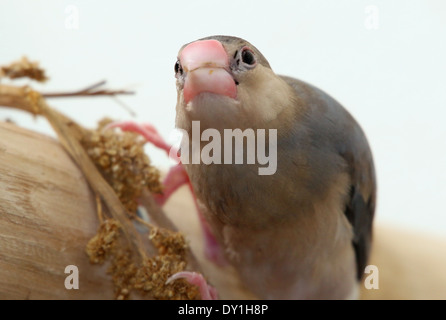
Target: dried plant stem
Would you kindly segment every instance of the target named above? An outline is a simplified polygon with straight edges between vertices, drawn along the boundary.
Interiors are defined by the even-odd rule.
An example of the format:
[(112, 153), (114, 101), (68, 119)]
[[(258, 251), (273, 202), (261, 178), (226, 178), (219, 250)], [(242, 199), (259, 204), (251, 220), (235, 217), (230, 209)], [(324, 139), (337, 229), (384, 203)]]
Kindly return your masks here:
[(127, 95), (131, 95), (135, 93), (133, 91), (121, 90), (111, 90), (103, 89), (99, 90), (98, 88), (106, 84), (105, 80), (99, 82), (80, 90), (71, 92), (64, 92), (46, 93), (42, 93), (43, 98), (50, 98), (73, 97), (97, 96), (106, 96)]
[(97, 169), (82, 146), (79, 140), (85, 130), (70, 119), (48, 106), (44, 98), (37, 92), (27, 87), (17, 87), (6, 85), (0, 85), (0, 105), (11, 107), (30, 112), (36, 115), (43, 115), (49, 122), (57, 134), (60, 142), (65, 149), (84, 173), (87, 180), (92, 189), (97, 193), (104, 202), (108, 211), (123, 227), (123, 231), (132, 249), (139, 254), (140, 259), (145, 258), (146, 254), (142, 248), (142, 244), (133, 225), (128, 218), (128, 214), (111, 187), (102, 176)]
[[(86, 130), (69, 118), (48, 106), (43, 96), (39, 93), (26, 86), (20, 87), (0, 84), (0, 105), (22, 110), (26, 111), (35, 115), (41, 115), (46, 117), (56, 132), (62, 145), (85, 174), (87, 180), (91, 187), (104, 203), (107, 210), (123, 227), (124, 233), (132, 247), (138, 255), (140, 259), (144, 259), (146, 254), (142, 248), (141, 240), (128, 217), (127, 211), (119, 200), (114, 191), (101, 175), (80, 143), (80, 139), (85, 135)], [(144, 206), (155, 223), (159, 226), (170, 230), (177, 231), (176, 227), (155, 202), (153, 198), (149, 192), (144, 192), (140, 200), (140, 204)], [(188, 258), (189, 264), (193, 270), (200, 272), (201, 268), (192, 252), (189, 249)], [(94, 89), (103, 84), (103, 81), (78, 92), (77, 95), (82, 92)]]
[(134, 219), (141, 224), (145, 226), (150, 230), (151, 229), (156, 228), (156, 226), (144, 220), (137, 216), (135, 216)]
[(103, 200), (109, 212), (123, 227), (123, 231), (129, 242), (132, 249), (139, 254), (142, 259), (146, 256), (145, 252), (142, 248), (141, 238), (137, 237), (137, 233), (133, 225), (129, 220), (126, 210), (115, 194), (115, 192), (98, 171), (78, 140), (71, 132), (70, 124), (60, 121), (57, 113), (48, 106), (44, 99), (39, 99), (39, 108), (55, 130), (62, 144), (84, 173), (86, 173), (86, 178), (93, 190), (98, 193)]
[(102, 224), (104, 221), (104, 219), (102, 211), (102, 204), (100, 196), (97, 193), (95, 196), (97, 212), (98, 218), (100, 223)]

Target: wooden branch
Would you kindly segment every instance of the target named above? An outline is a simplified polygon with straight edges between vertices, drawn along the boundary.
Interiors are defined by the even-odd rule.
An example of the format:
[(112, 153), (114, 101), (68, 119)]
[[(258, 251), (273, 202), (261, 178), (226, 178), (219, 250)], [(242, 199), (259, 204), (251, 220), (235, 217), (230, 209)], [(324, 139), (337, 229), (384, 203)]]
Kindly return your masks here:
[(145, 256), (140, 247), (140, 241), (136, 235), (136, 231), (128, 219), (128, 215), (113, 190), (98, 171), (93, 163), (81, 145), (79, 141), (83, 133), (84, 129), (60, 113), (50, 108), (38, 92), (32, 90), (28, 87), (19, 87), (0, 85), (0, 105), (18, 108), (36, 114), (45, 116), (57, 134), (61, 143), (83, 172), (86, 173), (86, 178), (90, 185), (101, 197), (105, 202), (107, 208), (112, 216), (123, 226), (123, 230), (130, 243), (131, 247), (140, 254), (140, 260)]
[[(87, 131), (65, 116), (49, 107), (43, 97), (38, 93), (26, 87), (18, 88), (7, 86), (0, 86), (0, 104), (6, 105), (44, 116), (49, 122), (58, 135), (60, 142), (65, 149), (84, 174), (87, 181), (97, 197), (98, 196), (103, 200), (105, 208), (115, 220), (119, 223), (120, 227), (127, 239), (131, 250), (137, 255), (132, 257), (133, 262), (137, 268), (142, 268), (148, 257), (157, 254), (157, 250), (152, 246), (151, 255), (146, 253), (147, 248), (143, 246), (140, 236), (129, 219), (130, 215), (125, 208), (108, 182), (103, 178), (83, 147), (80, 141)], [(157, 212), (158, 216), (163, 214), (149, 195), (145, 195), (148, 212)], [(193, 255), (189, 254), (190, 263), (194, 266), (194, 271), (200, 272), (199, 266), (196, 262)], [(166, 217), (158, 221), (165, 224), (169, 227), (173, 225)]]
[(73, 126), (73, 122), (60, 121), (60, 114), (49, 107), (43, 99), (40, 99), (38, 103), (42, 114), (44, 115), (58, 135), (59, 140), (85, 175), (92, 189), (103, 199), (106, 206), (112, 217), (116, 219), (123, 227), (124, 232), (129, 241), (130, 246), (133, 248), (134, 252), (139, 253), (141, 261), (146, 255), (142, 249), (141, 242), (133, 225), (128, 218), (129, 215), (112, 188), (99, 172), (94, 164), (80, 143), (77, 137), (79, 134)]
[[(19, 88), (11, 86), (6, 86), (0, 85), (0, 105), (4, 105), (21, 109), (26, 111), (45, 116), (52, 126), (58, 135), (60, 141), (67, 151), (78, 165), (82, 172), (87, 173), (86, 178), (93, 190), (99, 194), (103, 199), (109, 212), (116, 219), (124, 226), (124, 230), (135, 252), (139, 252), (141, 258), (145, 258), (145, 254), (141, 250), (141, 241), (136, 236), (137, 233), (133, 226), (128, 219), (128, 214), (112, 189), (99, 172), (81, 145), (79, 141), (85, 130), (70, 119), (49, 107), (44, 99), (36, 92), (26, 87)], [(142, 203), (150, 214), (154, 214), (158, 226), (171, 230), (176, 230), (173, 223), (166, 217), (161, 208), (159, 208), (153, 200), (150, 194), (145, 193), (142, 199)], [(191, 265), (195, 271), (200, 272), (201, 270), (194, 256), (191, 253), (189, 256)], [(82, 90), (88, 91), (104, 83), (104, 81)]]
[[(113, 299), (113, 285), (103, 267), (91, 265), (85, 251), (86, 244), (96, 233), (98, 225), (94, 195), (89, 188), (84, 176), (58, 142), (53, 139), (20, 128), (12, 124), (0, 123), (0, 299)], [(67, 265), (76, 265), (79, 270), (79, 290), (66, 290), (64, 283), (67, 276), (64, 272)]]

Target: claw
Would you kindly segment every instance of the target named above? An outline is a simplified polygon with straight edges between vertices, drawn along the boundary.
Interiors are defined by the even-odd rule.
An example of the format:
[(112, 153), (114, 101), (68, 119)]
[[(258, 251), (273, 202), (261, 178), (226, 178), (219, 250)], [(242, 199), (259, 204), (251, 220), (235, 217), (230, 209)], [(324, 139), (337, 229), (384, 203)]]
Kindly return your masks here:
[(201, 274), (194, 272), (183, 271), (176, 273), (167, 279), (166, 284), (168, 284), (176, 280), (180, 279), (184, 279), (190, 283), (190, 284), (198, 286), (202, 300), (217, 300), (218, 298), (217, 290), (213, 287), (207, 284), (206, 280), (204, 278)]

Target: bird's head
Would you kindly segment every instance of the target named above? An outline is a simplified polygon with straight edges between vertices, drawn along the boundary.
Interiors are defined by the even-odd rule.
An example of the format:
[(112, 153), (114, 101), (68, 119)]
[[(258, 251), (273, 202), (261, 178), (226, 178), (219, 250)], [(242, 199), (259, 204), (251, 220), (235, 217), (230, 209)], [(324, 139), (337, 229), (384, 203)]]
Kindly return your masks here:
[(290, 98), (294, 93), (290, 86), (280, 77), (274, 73), (266, 59), (258, 49), (248, 42), (239, 38), (227, 36), (211, 36), (184, 45), (180, 50), (174, 67), (178, 94), (177, 103), (177, 116), (176, 121), (177, 127), (188, 130), (192, 120), (200, 121), (201, 129), (212, 128), (220, 129), (229, 128), (266, 128), (270, 122), (276, 119), (281, 112), (291, 104)]

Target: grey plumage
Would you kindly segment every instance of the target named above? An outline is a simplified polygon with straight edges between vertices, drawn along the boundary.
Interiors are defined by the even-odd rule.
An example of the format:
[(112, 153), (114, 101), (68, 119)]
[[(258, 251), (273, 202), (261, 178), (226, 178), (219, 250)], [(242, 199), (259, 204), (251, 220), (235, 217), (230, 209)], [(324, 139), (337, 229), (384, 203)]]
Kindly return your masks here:
[(191, 105), (186, 105), (182, 97), (182, 82), (178, 81), (177, 127), (190, 131), (191, 120), (200, 120), (203, 129), (214, 128), (221, 131), (225, 128), (253, 128), (278, 129), (277, 149), (278, 155), (277, 172), (269, 177), (256, 174), (258, 166), (245, 164), (219, 165), (186, 165), (186, 169), (205, 216), (222, 247), (229, 262), (237, 268), (244, 283), (261, 298), (349, 298), (356, 294), (358, 281), (361, 277), (370, 252), (372, 225), (376, 196), (376, 183), (372, 155), (364, 133), (352, 116), (336, 101), (324, 92), (302, 81), (288, 77), (275, 75), (268, 62), (258, 50), (247, 41), (235, 37), (215, 36), (204, 39), (215, 39), (222, 43), (230, 59), (234, 59), (238, 50), (247, 45), (255, 54), (258, 64), (254, 69), (247, 71), (229, 70), (237, 83), (238, 101), (210, 94), (198, 95)]

